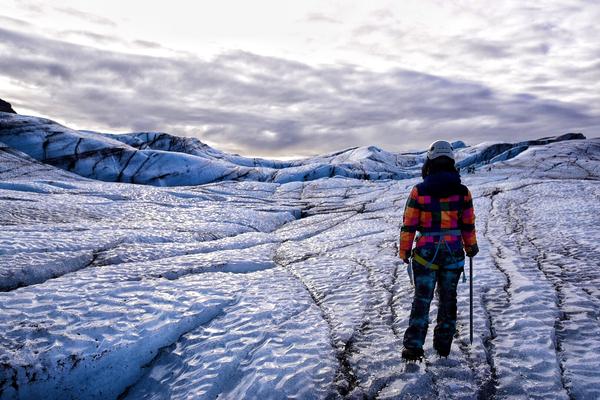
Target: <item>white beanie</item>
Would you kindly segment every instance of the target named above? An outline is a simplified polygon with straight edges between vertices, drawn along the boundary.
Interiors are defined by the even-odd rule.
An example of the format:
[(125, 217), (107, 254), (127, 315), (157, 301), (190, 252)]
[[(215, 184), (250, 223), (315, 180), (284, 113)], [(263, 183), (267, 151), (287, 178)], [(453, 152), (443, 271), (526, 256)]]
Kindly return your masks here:
[(450, 158), (454, 160), (453, 148), (449, 142), (440, 140), (432, 143), (427, 153), (427, 159), (434, 159), (441, 156), (445, 156)]

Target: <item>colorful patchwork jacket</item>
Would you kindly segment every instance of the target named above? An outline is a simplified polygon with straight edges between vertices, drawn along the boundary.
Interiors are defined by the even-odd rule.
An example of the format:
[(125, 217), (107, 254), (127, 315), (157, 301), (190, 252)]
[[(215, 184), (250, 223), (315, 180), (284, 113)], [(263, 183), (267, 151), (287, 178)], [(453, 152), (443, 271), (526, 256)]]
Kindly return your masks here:
[[(469, 255), (478, 252), (475, 228), (475, 217), (471, 194), (466, 186), (462, 185), (458, 173), (444, 172), (438, 172), (427, 176), (423, 182), (413, 187), (406, 204), (400, 236), (399, 255), (401, 259), (409, 259), (412, 250), (413, 261), (434, 269), (444, 266), (453, 267), (464, 262), (464, 249)], [(413, 241), (417, 235), (415, 248), (413, 251)]]

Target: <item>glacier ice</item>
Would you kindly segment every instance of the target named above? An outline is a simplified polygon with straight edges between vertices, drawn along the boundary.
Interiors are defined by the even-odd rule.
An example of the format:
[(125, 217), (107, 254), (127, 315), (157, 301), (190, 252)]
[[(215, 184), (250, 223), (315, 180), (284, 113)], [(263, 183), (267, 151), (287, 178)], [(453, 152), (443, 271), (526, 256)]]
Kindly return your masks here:
[[(468, 287), (459, 286), (459, 329), (449, 358), (436, 358), (428, 336), (424, 363), (407, 365), (399, 358), (413, 291), (395, 246), (406, 197), (416, 178), (422, 154), (398, 155), (374, 147), (353, 149), (307, 160), (272, 162), (227, 155), (191, 139), (171, 148), (169, 136), (133, 134), (114, 139), (103, 134), (72, 130), (29, 117), (12, 116), (7, 134), (5, 116), (0, 121), (0, 322), (0, 398), (227, 398), (449, 398), (596, 398), (600, 396), (600, 289), (600, 235), (597, 228), (600, 203), (600, 139), (588, 139), (533, 144), (519, 154), (478, 167), (474, 173), (462, 176), (473, 192), (481, 253), (475, 258), (474, 344), (468, 345)], [(193, 181), (194, 175), (157, 179), (161, 163), (177, 160), (176, 166), (221, 165), (224, 170), (246, 168), (254, 171), (241, 180)], [(97, 156), (108, 148), (130, 155), (145, 151), (157, 166), (147, 170), (148, 183), (177, 186), (135, 185), (127, 179), (95, 179), (119, 175), (119, 156)], [(461, 147), (457, 156), (464, 160), (490, 148), (491, 144)], [(332, 175), (333, 166), (368, 174), (371, 180)], [(74, 168), (64, 168), (70, 156), (89, 150), (94, 155)], [(49, 159), (39, 152), (51, 131), (64, 138), (45, 147)], [(95, 175), (79, 174), (103, 159), (107, 164)], [(316, 165), (329, 166), (322, 174)]]

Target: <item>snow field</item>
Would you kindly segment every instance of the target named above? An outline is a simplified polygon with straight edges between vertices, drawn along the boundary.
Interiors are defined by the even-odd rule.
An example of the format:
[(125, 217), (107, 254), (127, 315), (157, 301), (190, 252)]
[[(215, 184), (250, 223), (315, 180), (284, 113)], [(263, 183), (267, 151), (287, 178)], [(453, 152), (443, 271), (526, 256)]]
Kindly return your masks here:
[(208, 321), (218, 315), (226, 305), (235, 301), (235, 297), (225, 295), (219, 291), (206, 289), (202, 295), (195, 290), (199, 282), (176, 282), (165, 280), (158, 282), (122, 281), (117, 285), (113, 282), (91, 282), (87, 283), (68, 281), (59, 278), (50, 283), (27, 287), (27, 293), (17, 290), (3, 294), (0, 324), (3, 334), (1, 360), (3, 366), (0, 381), (5, 382), (2, 391), (2, 398), (115, 398), (141, 375), (141, 367), (151, 361), (162, 347), (169, 345), (184, 333)]
[[(600, 297), (597, 292), (600, 277), (598, 273), (600, 250), (596, 228), (598, 219), (597, 215), (588, 213), (590, 199), (600, 198), (600, 185), (595, 182), (549, 182), (524, 188), (520, 196), (527, 198), (527, 202), (514, 210), (514, 217), (527, 222), (522, 227), (521, 251), (535, 260), (538, 268), (553, 286), (560, 314), (555, 321), (555, 345), (563, 377), (563, 385), (570, 396), (577, 398), (593, 398), (600, 397), (600, 390), (597, 379), (597, 373), (600, 369), (600, 349), (597, 339), (600, 330), (599, 313)], [(555, 234), (547, 235), (550, 223)], [(537, 206), (541, 201), (545, 202), (543, 208)]]
[[(497, 361), (495, 365), (499, 381), (497, 393), (501, 395), (520, 396), (532, 398), (568, 397), (561, 382), (561, 375), (555, 347), (554, 333), (555, 321), (559, 316), (556, 295), (551, 284), (527, 255), (519, 251), (518, 244), (520, 233), (519, 221), (512, 215), (512, 207), (519, 207), (512, 201), (506, 201), (502, 192), (492, 197), (492, 207), (487, 235), (495, 249), (492, 253), (493, 262), (506, 274), (508, 282), (505, 287), (508, 295), (504, 309), (493, 315), (497, 337), (494, 350)], [(522, 379), (523, 375), (538, 379)]]
[(252, 398), (323, 398), (332, 393), (331, 383), (334, 379), (337, 363), (329, 340), (328, 329), (303, 287), (281, 268), (240, 277), (222, 276), (216, 277), (241, 299), (227, 308), (220, 317), (180, 338), (173, 349), (163, 352), (149, 367), (147, 372), (127, 393), (127, 398), (213, 398), (217, 396), (227, 399)]

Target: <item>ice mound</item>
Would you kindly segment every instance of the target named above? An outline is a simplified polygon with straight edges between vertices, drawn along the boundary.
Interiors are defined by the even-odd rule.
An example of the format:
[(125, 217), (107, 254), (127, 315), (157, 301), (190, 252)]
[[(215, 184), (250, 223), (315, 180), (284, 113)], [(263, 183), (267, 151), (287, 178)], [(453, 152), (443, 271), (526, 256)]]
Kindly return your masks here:
[[(41, 163), (74, 173), (82, 177), (111, 182), (133, 183), (160, 186), (180, 186), (197, 185), (222, 181), (252, 181), (281, 183), (307, 181), (333, 177), (345, 177), (364, 180), (395, 180), (411, 178), (420, 175), (420, 167), (426, 158), (425, 151), (410, 153), (391, 153), (375, 146), (357, 147), (309, 158), (287, 161), (251, 158), (219, 151), (194, 138), (180, 137), (160, 132), (143, 132), (123, 134), (112, 134), (73, 130), (47, 119), (0, 112), (0, 141), (6, 145), (0, 148), (0, 152), (22, 152)], [(552, 143), (585, 139), (580, 133), (514, 143), (485, 143), (475, 146), (467, 146), (461, 141), (454, 141), (458, 168), (471, 170), (475, 168), (511, 159), (529, 149), (541, 147)]]
[(530, 147), (511, 160), (493, 165), (495, 171), (509, 173), (516, 175), (541, 178), (568, 179), (585, 179), (596, 180), (600, 179), (600, 138), (572, 141), (560, 143), (552, 143), (542, 146)]
[(178, 137), (156, 132), (114, 135), (72, 130), (47, 119), (0, 113), (0, 141), (15, 149), (27, 154), (40, 162), (73, 172), (81, 176), (102, 181), (147, 184), (157, 186), (174, 186), (195, 185), (226, 180), (246, 180), (283, 183), (294, 181), (305, 181), (336, 176), (373, 180), (386, 179), (400, 179), (413, 176), (414, 172), (405, 167), (416, 164), (406, 160), (404, 156), (394, 155), (374, 147), (349, 149), (339, 153), (290, 162), (242, 157), (221, 152), (195, 139)]

